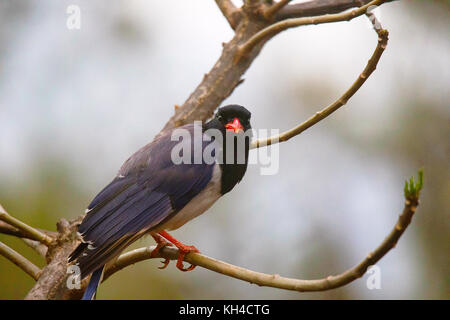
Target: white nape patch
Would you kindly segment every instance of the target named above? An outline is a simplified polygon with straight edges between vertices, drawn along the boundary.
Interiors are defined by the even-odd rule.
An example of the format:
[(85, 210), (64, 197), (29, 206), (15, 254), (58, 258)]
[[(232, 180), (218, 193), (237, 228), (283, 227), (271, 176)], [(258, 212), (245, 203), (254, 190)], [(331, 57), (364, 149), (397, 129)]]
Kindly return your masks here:
[(160, 227), (156, 228), (159, 230), (174, 230), (180, 227), (189, 221), (202, 214), (210, 208), (221, 196), (221, 173), (220, 165), (216, 163), (214, 167), (212, 177), (210, 181), (204, 190), (203, 190), (189, 202), (186, 206)]
[(116, 177), (120, 178), (124, 178), (125, 176), (120, 174)]
[(87, 253), (82, 253), (83, 258), (85, 256), (87, 256)]
[(92, 209), (86, 209), (85, 212), (85, 214), (89, 213)]

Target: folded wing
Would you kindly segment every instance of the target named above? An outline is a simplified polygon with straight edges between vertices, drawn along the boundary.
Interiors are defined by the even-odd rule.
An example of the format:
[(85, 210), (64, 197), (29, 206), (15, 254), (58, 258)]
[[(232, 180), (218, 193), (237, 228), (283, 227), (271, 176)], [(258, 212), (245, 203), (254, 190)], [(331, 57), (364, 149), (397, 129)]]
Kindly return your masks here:
[[(78, 230), (82, 237), (83, 241), (70, 256), (69, 261), (76, 260), (80, 267), (83, 278), (117, 255), (127, 246), (144, 234), (152, 230), (182, 209), (186, 204), (206, 187), (212, 176), (214, 164), (183, 164), (175, 165), (171, 158), (171, 150), (179, 142), (171, 140), (170, 132), (140, 149), (124, 163), (116, 178), (99, 193), (89, 205), (86, 216), (80, 225)], [(193, 132), (193, 125), (188, 125), (183, 128)]]

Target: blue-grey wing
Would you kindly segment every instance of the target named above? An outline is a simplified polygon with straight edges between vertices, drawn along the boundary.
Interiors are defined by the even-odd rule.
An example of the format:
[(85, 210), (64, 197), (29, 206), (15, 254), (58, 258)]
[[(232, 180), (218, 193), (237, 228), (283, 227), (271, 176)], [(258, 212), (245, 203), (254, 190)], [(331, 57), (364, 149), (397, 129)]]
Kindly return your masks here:
[[(214, 165), (205, 163), (195, 164), (184, 163), (175, 165), (171, 158), (171, 149), (179, 142), (171, 140), (171, 134), (167, 133), (142, 148), (126, 161), (120, 170), (118, 176), (96, 196), (88, 207), (88, 212), (79, 226), (78, 230), (84, 241), (71, 255), (70, 261), (75, 260), (79, 263), (83, 277), (87, 275), (121, 252), (124, 248), (143, 234), (158, 226), (184, 207), (188, 202), (204, 189), (211, 179)], [(187, 130), (193, 131), (193, 125), (185, 126)]]

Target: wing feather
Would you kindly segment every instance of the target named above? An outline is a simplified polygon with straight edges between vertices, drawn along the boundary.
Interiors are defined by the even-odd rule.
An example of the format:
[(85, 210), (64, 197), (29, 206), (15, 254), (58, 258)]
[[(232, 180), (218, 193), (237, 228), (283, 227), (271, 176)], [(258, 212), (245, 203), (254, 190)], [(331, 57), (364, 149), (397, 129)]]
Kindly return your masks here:
[[(127, 246), (141, 236), (165, 221), (180, 210), (193, 198), (204, 189), (207, 184), (211, 180), (214, 164), (183, 164), (175, 165), (171, 158), (171, 150), (178, 141), (172, 141), (170, 132), (142, 148), (127, 160), (119, 171), (118, 176), (96, 196), (89, 206), (89, 211), (78, 228), (84, 242), (71, 254), (70, 261), (76, 260), (82, 271), (83, 277), (100, 267), (117, 255)], [(187, 125), (185, 129), (193, 131), (193, 125)]]

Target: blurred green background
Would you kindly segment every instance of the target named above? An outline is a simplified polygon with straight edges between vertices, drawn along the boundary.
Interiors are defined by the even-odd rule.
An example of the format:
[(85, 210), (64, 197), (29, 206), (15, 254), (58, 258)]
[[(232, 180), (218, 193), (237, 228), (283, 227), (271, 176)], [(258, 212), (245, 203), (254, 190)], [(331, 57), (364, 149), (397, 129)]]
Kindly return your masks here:
[[(343, 288), (326, 292), (306, 294), (259, 287), (199, 268), (189, 273), (179, 272), (172, 263), (166, 270), (158, 270), (159, 261), (145, 261), (121, 271), (101, 286), (98, 299), (304, 299), (308, 298), (327, 299), (448, 299), (450, 291), (449, 250), (449, 209), (450, 175), (449, 164), (450, 6), (448, 1), (403, 1), (386, 4), (374, 11), (390, 33), (390, 41), (375, 73), (344, 108), (300, 136), (280, 146), (280, 171), (274, 176), (261, 176), (257, 165), (250, 166), (244, 181), (202, 216), (173, 233), (179, 239), (196, 246), (207, 255), (258, 271), (305, 279), (319, 278), (339, 273), (357, 263), (381, 242), (393, 226), (403, 206), (402, 190), (404, 181), (423, 167), (425, 171), (425, 184), (420, 207), (410, 226), (394, 250), (378, 263), (381, 271), (381, 290), (369, 290), (366, 285), (367, 276)], [(0, 202), (11, 214), (36, 227), (54, 230), (56, 221), (61, 218), (71, 219), (81, 214), (98, 191), (111, 180), (123, 161), (138, 148), (150, 141), (173, 113), (173, 104), (182, 104), (220, 55), (222, 42), (232, 38), (232, 32), (213, 1), (188, 0), (184, 1), (46, 1), (2, 0), (0, 6)], [(253, 128), (291, 128), (336, 99), (357, 77), (376, 45), (376, 36), (364, 16), (351, 22), (307, 27), (287, 31), (268, 43), (245, 75), (245, 81), (225, 103), (239, 103), (251, 109)], [(22, 299), (35, 282), (5, 258), (0, 256), (0, 299)], [(0, 234), (0, 239), (42, 267), (44, 261), (19, 240)], [(78, 5), (81, 10), (81, 30), (67, 30), (67, 5)], [(150, 245), (153, 240), (145, 237), (132, 247)]]

